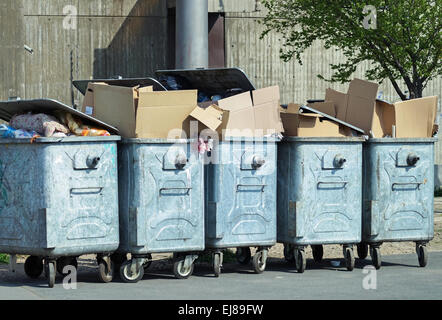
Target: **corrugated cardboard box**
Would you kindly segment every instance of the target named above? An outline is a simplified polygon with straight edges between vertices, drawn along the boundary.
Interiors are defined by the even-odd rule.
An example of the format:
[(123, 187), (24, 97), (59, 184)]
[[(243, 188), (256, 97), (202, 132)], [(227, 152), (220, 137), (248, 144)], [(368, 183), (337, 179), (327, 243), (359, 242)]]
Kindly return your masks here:
[(398, 103), (391, 104), (384, 101), (377, 100), (375, 112), (373, 120), (372, 133), (375, 138), (381, 138), (385, 136), (392, 136), (392, 126), (396, 126), (396, 138), (419, 138), (432, 137), (434, 132), (434, 124), (436, 119), (437, 103), (437, 96), (423, 98), (397, 102)]
[(281, 108), (281, 117), (284, 128), (284, 133), (286, 136), (309, 137), (346, 137), (350, 132), (339, 124), (318, 114), (312, 113), (299, 113), (299, 109), (300, 105), (294, 104), (289, 104), (286, 110)]
[(191, 116), (199, 121), (212, 130), (217, 131), (220, 138), (231, 137), (260, 137), (277, 133), (281, 133), (283, 130), (282, 123), (279, 114), (279, 86), (274, 86), (240, 94), (224, 99), (218, 101), (218, 106), (213, 105), (205, 109), (199, 107), (192, 112)]
[(433, 128), (436, 117), (437, 105), (437, 97), (431, 97), (399, 102), (392, 104), (382, 101), (376, 100), (378, 88), (378, 84), (358, 79), (354, 79), (350, 84), (349, 89), (347, 94), (341, 93), (331, 89), (327, 89), (325, 100), (334, 102), (336, 110), (336, 118), (343, 121), (360, 128), (364, 130), (365, 134), (378, 138), (392, 135), (392, 125), (396, 125), (396, 138), (432, 137), (433, 132)]
[(137, 87), (132, 88), (96, 83), (90, 83), (83, 104), (83, 111), (89, 111), (91, 115), (100, 120), (118, 128), (122, 137), (127, 138), (168, 138), (170, 133), (174, 133), (174, 137), (189, 137), (189, 114), (195, 107), (197, 103), (197, 90), (179, 91), (154, 92), (152, 87), (139, 88)]

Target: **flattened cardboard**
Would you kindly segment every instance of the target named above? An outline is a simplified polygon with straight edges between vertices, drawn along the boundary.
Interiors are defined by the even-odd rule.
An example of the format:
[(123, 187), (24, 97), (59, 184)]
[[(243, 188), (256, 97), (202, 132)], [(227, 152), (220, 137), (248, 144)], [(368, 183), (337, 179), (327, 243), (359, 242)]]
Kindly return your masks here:
[(93, 115), (94, 117), (112, 125), (118, 128), (122, 137), (132, 138), (136, 136), (135, 132), (136, 116), (136, 99), (138, 94), (135, 88), (122, 87), (103, 84), (94, 84), (93, 98), (94, 102), (93, 107)]
[[(219, 110), (223, 110), (222, 121), (216, 130), (222, 138), (233, 136), (254, 137), (259, 136), (263, 136), (275, 133), (279, 133), (283, 131), (282, 123), (279, 114), (279, 86), (275, 86), (243, 93), (227, 98), (218, 101)], [(196, 119), (203, 123), (208, 121), (198, 109), (192, 116)], [(216, 123), (211, 123), (212, 129), (215, 128)]]
[(325, 100), (328, 101), (333, 101), (335, 106), (336, 112), (336, 118), (343, 121), (346, 121), (346, 117), (348, 102), (348, 95), (339, 92), (331, 89), (327, 89), (326, 92)]
[(345, 130), (341, 130), (340, 124), (323, 117), (318, 114), (310, 113), (299, 113), (299, 109), (300, 105), (294, 104), (289, 104), (286, 111), (281, 113), (281, 117), (284, 128), (284, 132), (286, 136), (311, 137), (342, 137), (347, 135)]
[(184, 90), (182, 91), (174, 91), (140, 92), (138, 105), (136, 127), (136, 136), (139, 138), (173, 138), (177, 137), (186, 138), (190, 137), (188, 120), (190, 114), (197, 106), (197, 90)]
[(374, 138), (381, 138), (387, 136), (392, 136), (392, 125), (396, 126), (396, 138), (419, 138), (432, 137), (434, 133), (434, 124), (436, 119), (437, 103), (437, 96), (423, 98), (397, 102), (398, 103), (391, 104), (384, 101), (377, 100), (375, 112), (373, 119), (373, 126), (372, 130)]
[(210, 129), (216, 131), (218, 127), (222, 124), (223, 120), (223, 110), (215, 105), (212, 105), (206, 108), (198, 107), (193, 110), (190, 114), (191, 117), (201, 122), (205, 126)]
[(322, 102), (312, 103), (308, 104), (308, 106), (321, 112), (329, 115), (336, 118), (336, 109), (335, 105), (333, 101), (324, 101), (326, 102)]

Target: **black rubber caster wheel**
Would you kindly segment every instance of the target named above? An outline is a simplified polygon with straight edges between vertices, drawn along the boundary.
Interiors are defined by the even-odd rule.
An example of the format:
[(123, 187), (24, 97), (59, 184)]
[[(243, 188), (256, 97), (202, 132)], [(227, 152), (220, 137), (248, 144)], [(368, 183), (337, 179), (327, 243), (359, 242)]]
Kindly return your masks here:
[(304, 250), (302, 249), (295, 249), (294, 252), (296, 267), (298, 273), (304, 273), (304, 272), (306, 268), (306, 255)]
[(135, 283), (139, 281), (143, 278), (144, 274), (144, 269), (141, 265), (141, 267), (136, 267), (132, 268), (132, 260), (128, 260), (123, 263), (120, 268), (120, 276), (123, 281), (127, 283)]
[(194, 263), (193, 263), (189, 266), (185, 267), (185, 261), (186, 257), (184, 254), (183, 256), (179, 256), (175, 261), (173, 266), (173, 270), (174, 274), (177, 279), (186, 279), (190, 277), (193, 273), (194, 267)]
[(416, 252), (417, 250), (418, 259), (420, 267), (426, 267), (426, 266), (428, 262), (428, 255), (426, 246), (421, 245), (417, 245)]
[(222, 257), (222, 253), (214, 253), (213, 258), (213, 269), (215, 277), (219, 277), (220, 273), (221, 273)]
[(104, 283), (108, 283), (112, 281), (114, 276), (114, 264), (110, 258), (110, 266), (106, 263), (104, 259), (100, 259), (96, 262), (98, 262), (98, 266), (99, 272), (98, 271), (99, 280)]
[(54, 261), (50, 261), (45, 263), (45, 273), (47, 277), (48, 283), (49, 288), (53, 288), (55, 284), (56, 272), (56, 262)]
[(261, 249), (261, 251), (257, 251), (253, 257), (253, 263), (254, 271), (258, 274), (260, 274), (264, 272), (266, 267), (266, 259), (264, 259), (264, 253)]
[(346, 248), (345, 249), (345, 258), (346, 266), (348, 271), (353, 271), (355, 264), (355, 260), (353, 248), (348, 247)]
[(370, 247), (370, 254), (372, 261), (372, 263), (377, 271), (378, 270), (382, 267), (381, 266), (382, 262), (380, 248), (378, 247)]

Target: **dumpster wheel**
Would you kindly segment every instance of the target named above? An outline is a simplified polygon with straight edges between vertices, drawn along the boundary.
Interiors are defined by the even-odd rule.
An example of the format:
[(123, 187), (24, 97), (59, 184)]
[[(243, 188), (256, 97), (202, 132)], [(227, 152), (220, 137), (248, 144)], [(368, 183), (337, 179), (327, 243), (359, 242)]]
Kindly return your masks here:
[(177, 257), (175, 261), (173, 266), (173, 270), (174, 274), (177, 279), (186, 279), (190, 277), (193, 273), (194, 268), (194, 264), (193, 262), (188, 266), (186, 268), (186, 256), (182, 255)]
[(323, 249), (323, 245), (313, 245), (311, 246), (314, 260), (317, 263), (321, 263), (323, 258), (323, 254), (324, 250)]
[(111, 258), (109, 257), (102, 257), (98, 259), (98, 265), (99, 273), (98, 271), (99, 279), (100, 281), (104, 283), (108, 283), (112, 281), (114, 276), (114, 272), (115, 266)]
[(263, 252), (267, 250), (265, 249), (263, 250), (261, 250), (257, 251), (253, 257), (253, 263), (254, 269), (257, 274), (260, 274), (264, 272), (266, 267), (267, 254), (266, 253), (268, 252)]
[(416, 250), (420, 267), (424, 267), (427, 265), (428, 261), (428, 256), (427, 249), (425, 245), (426, 244), (421, 244), (417, 243), (416, 246)]
[(348, 271), (353, 271), (355, 264), (355, 262), (354, 251), (352, 247), (346, 247), (345, 250), (345, 256), (346, 266)]
[(370, 254), (372, 261), (372, 263), (377, 270), (381, 268), (382, 261), (381, 260), (381, 256), (380, 247), (374, 247), (370, 246)]
[(28, 256), (25, 261), (24, 268), (25, 274), (29, 277), (33, 279), (37, 279), (43, 273), (43, 269), (44, 267), (42, 258), (35, 256)]
[(141, 280), (144, 275), (144, 269), (142, 266), (140, 267), (137, 266), (136, 263), (131, 260), (128, 260), (123, 263), (120, 268), (120, 276), (123, 281), (127, 283), (135, 283)]
[(56, 270), (56, 261), (52, 260), (48, 261), (47, 259), (45, 262), (45, 274), (47, 278), (49, 288), (53, 288), (55, 284)]
[(358, 258), (361, 259), (365, 259), (368, 255), (368, 244), (364, 243), (361, 243), (357, 245), (357, 250)]
[(63, 273), (63, 269), (67, 266), (69, 265), (74, 266), (75, 269), (79, 268), (78, 267), (78, 263), (76, 258), (74, 257), (59, 257), (56, 262), (56, 266), (57, 272), (61, 275), (66, 275)]
[(222, 262), (222, 252), (215, 252), (213, 256), (213, 268), (215, 277), (219, 277), (219, 276), (221, 272)]
[(238, 262), (239, 263), (245, 265), (249, 264), (251, 260), (251, 251), (249, 247), (238, 247), (236, 251), (236, 258)]
[(295, 248), (294, 251), (295, 262), (298, 273), (304, 273), (304, 272), (306, 268), (306, 256), (305, 252), (303, 248)]

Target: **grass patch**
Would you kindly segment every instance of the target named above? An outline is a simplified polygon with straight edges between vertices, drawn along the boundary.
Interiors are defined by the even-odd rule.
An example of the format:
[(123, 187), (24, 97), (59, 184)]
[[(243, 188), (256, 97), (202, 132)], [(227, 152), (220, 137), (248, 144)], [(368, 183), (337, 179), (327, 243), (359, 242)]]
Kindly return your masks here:
[[(232, 263), (236, 262), (236, 254), (230, 249), (225, 249), (227, 250), (222, 250), (223, 254), (223, 263)], [(211, 263), (212, 261), (212, 253), (208, 253), (200, 256), (199, 257), (197, 261), (201, 263)]]
[(3, 263), (8, 264), (9, 262), (9, 255), (5, 254), (0, 254), (0, 263)]

